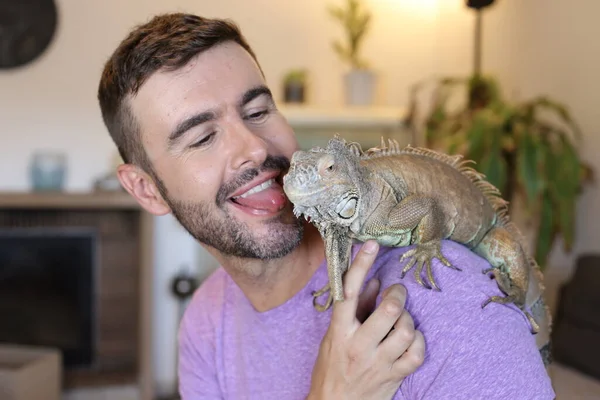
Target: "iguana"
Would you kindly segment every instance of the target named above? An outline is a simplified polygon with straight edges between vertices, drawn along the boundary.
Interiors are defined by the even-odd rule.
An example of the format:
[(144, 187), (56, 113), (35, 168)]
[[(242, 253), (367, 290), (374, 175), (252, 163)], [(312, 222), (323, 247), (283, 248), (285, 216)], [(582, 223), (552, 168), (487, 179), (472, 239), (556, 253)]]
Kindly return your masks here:
[[(424, 287), (440, 290), (433, 276), (431, 261), (435, 257), (445, 266), (460, 271), (458, 267), (451, 264), (441, 252), (441, 241), (445, 239), (461, 243), (488, 261), (492, 267), (482, 272), (486, 274), (492, 272), (499, 287), (506, 296), (492, 296), (482, 304), (482, 309), (492, 302), (503, 304), (513, 303), (524, 313), (530, 324), (545, 365), (551, 362), (549, 347), (551, 318), (543, 297), (542, 275), (536, 262), (526, 251), (522, 235), (509, 218), (507, 203), (501, 196), (500, 191), (490, 183), (460, 155), (449, 155), (429, 149), (409, 146), (401, 148), (397, 141), (389, 140), (387, 147), (382, 137), (381, 145), (363, 152), (359, 143), (348, 143), (337, 134), (328, 143), (327, 148), (315, 147), (307, 151), (297, 150), (291, 158), (289, 170), (284, 177), (283, 190), (294, 206), (294, 213), (298, 218), (302, 215), (318, 229), (324, 239), (329, 281), (323, 289), (314, 293), (314, 305), (320, 312), (328, 309), (333, 301), (343, 301), (342, 278), (350, 263), (350, 250), (354, 240), (363, 241), (374, 239), (384, 246), (415, 246), (403, 254), (399, 261), (408, 261), (400, 273), (402, 278), (413, 266), (416, 281)], [(316, 300), (328, 290), (330, 294), (325, 305), (319, 305)], [(424, 283), (420, 275), (424, 268), (430, 284)]]

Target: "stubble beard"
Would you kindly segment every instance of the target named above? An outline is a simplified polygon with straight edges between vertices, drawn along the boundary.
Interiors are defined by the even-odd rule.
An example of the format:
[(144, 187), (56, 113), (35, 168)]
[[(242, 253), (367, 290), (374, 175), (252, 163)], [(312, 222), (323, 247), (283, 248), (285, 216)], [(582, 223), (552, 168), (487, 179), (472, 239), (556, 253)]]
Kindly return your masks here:
[(224, 255), (230, 257), (270, 260), (284, 257), (294, 250), (300, 243), (304, 233), (304, 226), (301, 220), (295, 216), (288, 205), (285, 211), (269, 220), (264, 222), (267, 227), (266, 234), (256, 235), (247, 224), (237, 219), (230, 213), (227, 196), (262, 172), (275, 170), (286, 171), (289, 167), (289, 160), (284, 157), (268, 156), (264, 163), (258, 168), (247, 170), (232, 180), (221, 185), (214, 203), (190, 202), (179, 201), (169, 196), (163, 183), (155, 177), (163, 198), (168, 203), (175, 218), (197, 241), (215, 249)]

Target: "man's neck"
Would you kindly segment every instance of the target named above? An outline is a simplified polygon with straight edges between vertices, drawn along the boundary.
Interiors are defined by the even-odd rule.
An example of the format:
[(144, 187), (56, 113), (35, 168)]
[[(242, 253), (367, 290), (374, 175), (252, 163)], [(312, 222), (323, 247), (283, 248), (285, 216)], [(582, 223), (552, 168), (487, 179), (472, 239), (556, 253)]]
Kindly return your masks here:
[[(217, 256), (223, 267), (245, 294), (255, 309), (260, 312), (268, 311), (286, 302), (301, 290), (309, 281), (324, 259), (324, 246), (321, 236), (314, 226), (307, 224), (305, 228), (304, 236), (299, 246), (285, 257), (273, 260), (228, 259), (224, 261)], [(256, 276), (243, 271), (261, 271)]]

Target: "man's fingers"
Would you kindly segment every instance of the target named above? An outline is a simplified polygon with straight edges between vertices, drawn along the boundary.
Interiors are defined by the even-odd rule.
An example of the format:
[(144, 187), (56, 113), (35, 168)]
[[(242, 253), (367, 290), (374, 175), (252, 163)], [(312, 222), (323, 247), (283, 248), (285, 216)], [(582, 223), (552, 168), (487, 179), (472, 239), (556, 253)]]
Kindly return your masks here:
[(411, 315), (407, 312), (403, 312), (395, 324), (392, 330), (379, 346), (378, 351), (386, 357), (392, 362), (397, 359), (411, 346), (415, 339), (416, 332), (414, 326), (414, 321)]
[(416, 330), (413, 342), (410, 345), (404, 354), (394, 362), (392, 369), (395, 375), (399, 377), (405, 377), (413, 373), (423, 364), (425, 355), (425, 349), (426, 349), (424, 337), (420, 331)]
[(363, 292), (359, 296), (359, 298), (356, 312), (356, 316), (359, 322), (362, 324), (374, 309), (376, 305), (376, 302), (380, 286), (379, 279), (373, 278), (367, 284)]
[(366, 276), (376, 257), (379, 246), (375, 241), (370, 240), (363, 244), (345, 275), (343, 284), (344, 288), (344, 301), (340, 302), (334, 302), (332, 314), (332, 323), (338, 324), (342, 324), (347, 327), (355, 322), (358, 304), (360, 290), (364, 282)]
[(356, 340), (361, 342), (367, 348), (372, 349), (376, 348), (396, 323), (403, 313), (406, 296), (406, 290), (404, 286), (400, 284), (396, 284), (387, 288), (382, 295), (382, 300), (380, 304), (370, 316), (365, 321), (359, 330), (356, 334)]

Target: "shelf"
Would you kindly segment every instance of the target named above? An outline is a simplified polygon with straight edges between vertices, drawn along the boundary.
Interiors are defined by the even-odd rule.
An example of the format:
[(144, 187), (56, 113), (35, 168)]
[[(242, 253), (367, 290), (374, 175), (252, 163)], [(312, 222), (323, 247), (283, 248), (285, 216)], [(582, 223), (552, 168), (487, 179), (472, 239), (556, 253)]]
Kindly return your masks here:
[(395, 107), (371, 106), (322, 107), (303, 105), (283, 105), (278, 108), (291, 125), (298, 128), (319, 128), (324, 129), (328, 128), (337, 129), (401, 129), (405, 111), (403, 108)]
[(38, 209), (42, 208), (49, 209), (128, 209), (135, 210), (141, 208), (134, 198), (126, 192), (0, 192), (0, 208), (21, 209)]

